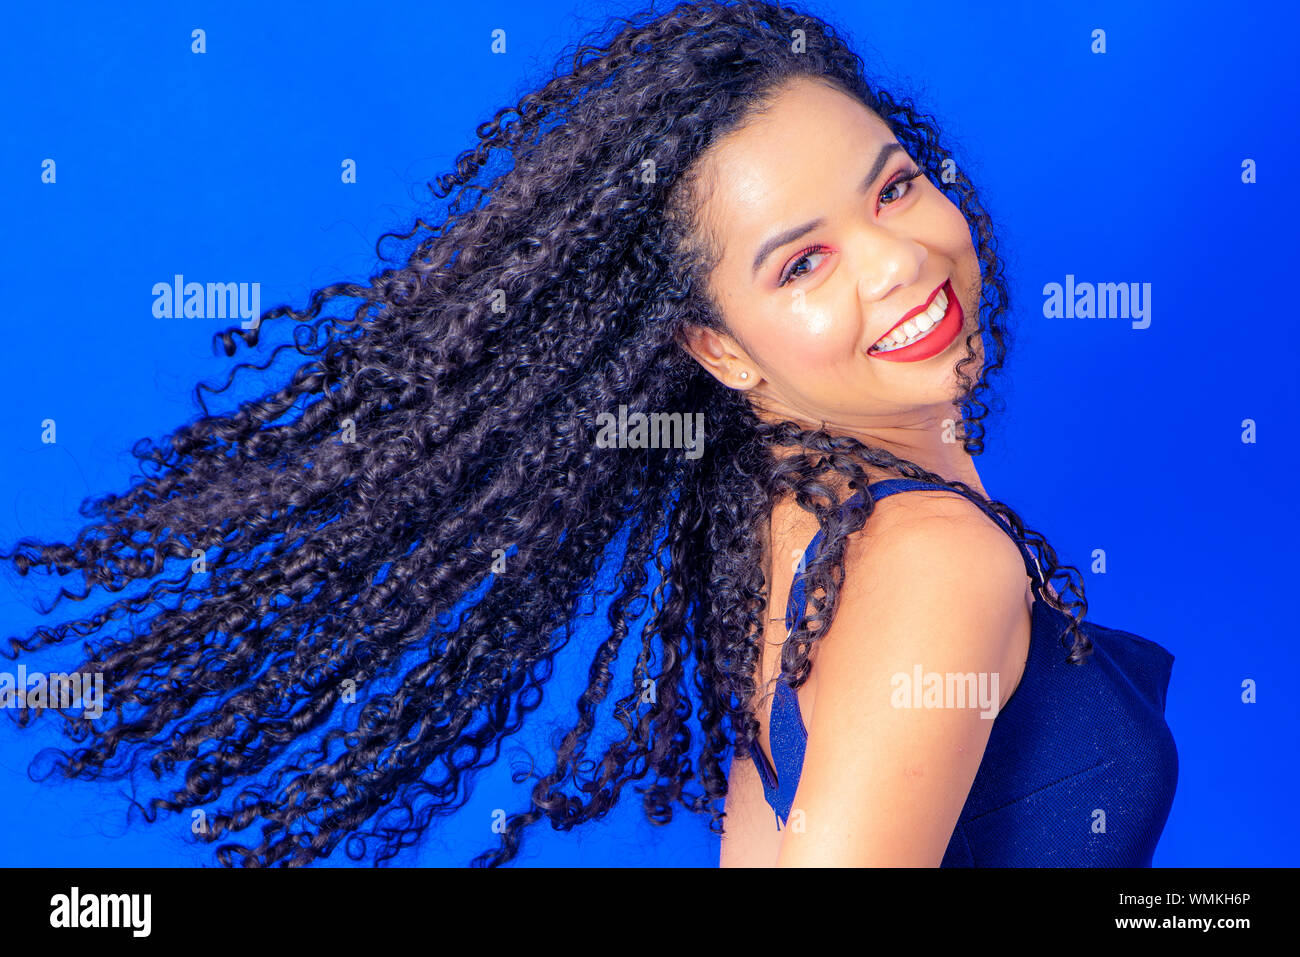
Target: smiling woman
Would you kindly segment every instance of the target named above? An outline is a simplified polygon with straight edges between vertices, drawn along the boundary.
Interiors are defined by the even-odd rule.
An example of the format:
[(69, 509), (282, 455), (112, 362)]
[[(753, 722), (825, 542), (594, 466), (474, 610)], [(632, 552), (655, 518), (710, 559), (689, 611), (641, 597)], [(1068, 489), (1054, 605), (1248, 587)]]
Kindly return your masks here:
[[(1039, 562), (988, 504), (968, 446), (951, 440), (961, 392), (955, 371), (962, 332), (980, 362), (980, 261), (963, 211), (929, 180), (876, 110), (837, 82), (801, 75), (772, 88), (763, 107), (715, 144), (699, 163), (708, 190), (700, 216), (717, 256), (707, 276), (721, 327), (692, 327), (682, 336), (688, 350), (720, 383), (744, 392), (759, 419), (847, 437), (933, 472), (929, 482), (898, 482), (909, 468), (866, 469), (876, 479), (844, 506), (871, 514), (870, 523), (848, 536), (839, 602), (816, 615), (806, 680), (792, 682), (806, 587), (782, 567), (784, 555), (802, 556), (799, 567), (815, 566), (826, 529), (778, 498), (766, 540), (767, 605), (794, 586), (784, 621), (769, 612), (754, 681), (762, 689), (777, 684), (768, 719), (731, 774), (722, 864), (1149, 864), (1172, 799), (1177, 755), (1162, 714), (1170, 658), (1161, 648), (1087, 624), (1088, 650), (1108, 664), (1072, 674), (1055, 642), (1071, 623), (1048, 607)], [(898, 700), (895, 679), (925, 668), (929, 673), (967, 676), (1003, 690), (993, 714), (973, 695), (955, 700)], [(1123, 799), (1123, 819), (1097, 831), (1095, 814)], [(1119, 786), (1137, 778), (1150, 784), (1137, 802)], [(1097, 724), (1117, 711), (1124, 717), (1099, 737)], [(1100, 755), (1110, 776), (1073, 779), (1095, 768)], [(778, 814), (777, 828), (762, 813), (765, 802)], [(876, 503), (899, 491), (923, 492)], [(1013, 697), (1014, 708), (988, 721)], [(783, 648), (784, 661), (763, 651)]]
[[(968, 452), (945, 438), (939, 423), (960, 418), (952, 404), (960, 395), (954, 360), (935, 358), (958, 346), (959, 335), (976, 333), (981, 284), (980, 265), (963, 212), (926, 177), (883, 120), (859, 101), (824, 80), (796, 76), (772, 92), (763, 113), (725, 137), (701, 160), (700, 176), (710, 185), (700, 218), (721, 255), (709, 274), (709, 290), (724, 318), (726, 333), (696, 328), (685, 338), (690, 353), (726, 385), (733, 368), (758, 372), (742, 385), (761, 417), (819, 425), (911, 459), (934, 472), (979, 485)], [(979, 336), (968, 336), (978, 358)], [(928, 312), (942, 296), (942, 309)]]
[[(208, 415), (135, 452), (153, 475), (82, 507), (91, 524), (70, 544), (24, 540), (3, 556), (20, 571), (82, 572), (88, 591), (148, 584), (96, 614), (9, 642), (23, 656), (131, 614), (129, 629), (88, 643), (80, 672), (104, 676), (105, 715), (61, 714), (75, 749), (56, 765), (68, 776), (154, 775), (147, 813), (204, 814), (201, 834), (223, 865), (308, 865), (335, 852), (386, 863), (464, 803), (467, 783), (533, 710), (606, 562), (615, 569), (614, 595), (572, 727), (481, 865), (514, 860), (527, 826), (544, 819), (563, 831), (605, 815), (634, 780), (652, 821), (669, 821), (676, 805), (709, 816), (728, 864), (1147, 865), (1172, 801), (1177, 756), (1162, 713), (1171, 657), (1149, 641), (1089, 623), (1078, 574), (979, 481), (986, 390), (1006, 356), (1007, 293), (989, 219), (961, 167), (942, 185), (931, 177), (949, 158), (931, 121), (863, 77), (861, 61), (825, 22), (784, 6), (704, 1), (619, 22), (612, 36), (579, 48), (572, 67), (491, 120), (434, 192), (455, 200), (396, 270), (318, 290), (302, 312), (282, 306), (220, 337), (256, 346), (266, 324), (288, 315), (305, 361), (286, 383), (226, 416)], [(630, 685), (607, 703), (620, 650), (641, 618)], [(595, 759), (586, 754), (606, 703), (624, 734)], [(351, 318), (318, 317), (324, 307), (359, 299)], [(494, 148), (510, 153), (504, 174), (485, 173)]]

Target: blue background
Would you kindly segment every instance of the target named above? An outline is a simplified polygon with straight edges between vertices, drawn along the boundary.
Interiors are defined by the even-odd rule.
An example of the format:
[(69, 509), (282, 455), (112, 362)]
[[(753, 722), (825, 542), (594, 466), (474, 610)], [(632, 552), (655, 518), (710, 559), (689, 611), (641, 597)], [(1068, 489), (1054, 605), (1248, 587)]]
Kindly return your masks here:
[[(873, 76), (933, 113), (994, 217), (1012, 285), (1018, 338), (978, 470), (992, 496), (1011, 503), (1085, 578), (1092, 620), (1156, 640), (1176, 655), (1166, 714), (1181, 752), (1178, 794), (1155, 862), (1158, 866), (1298, 864), (1295, 818), (1298, 650), (1289, 640), (1295, 439), (1285, 429), (1297, 406), (1297, 338), (1287, 310), (1297, 250), (1295, 5), (1096, 2), (1070, 9), (1036, 3), (891, 5), (840, 0), (803, 6), (848, 31)], [(314, 287), (375, 272), (374, 242), (384, 230), (404, 230), (429, 199), (425, 185), (475, 142), (474, 127), (541, 81), (567, 43), (640, 3), (386, 3), (380, 9), (323, 0), (308, 5), (263, 3), (30, 4), (7, 12), (0, 72), (7, 98), (0, 166), (8, 345), (0, 354), (5, 403), (0, 428), (0, 541), (72, 536), (83, 497), (124, 488), (136, 469), (129, 446), (192, 418), (194, 383), (223, 384), (230, 365), (259, 355), (213, 356), (210, 338), (227, 320), (153, 318), (151, 286), (180, 272), (199, 281), (260, 281), (262, 306), (303, 303)], [(188, 819), (127, 827), (120, 785), (33, 785), (24, 772), (37, 739), (22, 736), (0, 721), (0, 864), (130, 865), (211, 863), (210, 850), (185, 842)], [(527, 791), (508, 782), (513, 754), (546, 755), (548, 734), (573, 722), (596, 633), (588, 629), (563, 652), (543, 708), (476, 785), (472, 801), (405, 863), (458, 864), (495, 845), (491, 812), (524, 810)], [(534, 864), (716, 865), (718, 840), (684, 811), (665, 829), (648, 824), (632, 791), (608, 820), (565, 835), (534, 824), (518, 861)], [(1152, 283), (1152, 325), (1139, 331), (1122, 319), (1043, 319), (1042, 286), (1076, 281)], [(31, 585), (11, 575), (0, 580), (0, 638), (25, 633), (36, 623)], [(208, 400), (212, 410), (229, 410), (255, 379), (244, 372), (229, 394)], [(40, 420), (58, 420), (58, 444), (40, 443)], [(358, 162), (358, 183), (340, 183), (342, 158)], [(192, 28), (207, 30), (207, 53), (190, 53)], [(57, 185), (41, 183), (41, 160), (57, 160)], [(491, 30), (507, 31), (507, 54), (491, 53)], [(1094, 28), (1106, 30), (1107, 53), (1089, 52)], [(1241, 183), (1243, 159), (1258, 163), (1258, 183)], [(1107, 574), (1089, 572), (1095, 548), (1106, 550)], [(1243, 680), (1258, 683), (1258, 703), (1241, 703)], [(1241, 442), (1243, 419), (1257, 422), (1257, 443)]]

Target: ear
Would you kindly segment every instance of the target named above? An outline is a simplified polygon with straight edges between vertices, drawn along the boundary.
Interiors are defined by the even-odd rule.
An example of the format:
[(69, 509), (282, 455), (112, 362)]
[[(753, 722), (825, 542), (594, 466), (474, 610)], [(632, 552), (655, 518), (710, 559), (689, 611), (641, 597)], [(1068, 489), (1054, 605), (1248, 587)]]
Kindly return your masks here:
[(733, 389), (748, 390), (761, 381), (756, 365), (731, 336), (706, 327), (691, 324), (677, 337), (678, 344), (723, 385)]

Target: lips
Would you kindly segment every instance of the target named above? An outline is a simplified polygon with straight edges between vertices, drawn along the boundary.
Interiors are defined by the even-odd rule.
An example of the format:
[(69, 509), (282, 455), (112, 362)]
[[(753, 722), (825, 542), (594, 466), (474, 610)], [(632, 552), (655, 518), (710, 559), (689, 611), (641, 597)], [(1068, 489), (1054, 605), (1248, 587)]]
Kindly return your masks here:
[[(867, 353), (871, 358), (896, 362), (920, 361), (937, 355), (946, 350), (957, 337), (964, 325), (964, 313), (947, 279), (922, 304), (910, 311), (868, 349)], [(947, 308), (936, 323), (923, 332), (913, 320), (927, 312), (941, 292), (947, 296)], [(893, 346), (891, 333), (905, 331), (914, 337), (906, 345)], [(887, 351), (878, 351), (885, 342), (891, 343)], [(903, 329), (910, 321), (912, 326)], [(928, 320), (922, 319), (922, 325)]]

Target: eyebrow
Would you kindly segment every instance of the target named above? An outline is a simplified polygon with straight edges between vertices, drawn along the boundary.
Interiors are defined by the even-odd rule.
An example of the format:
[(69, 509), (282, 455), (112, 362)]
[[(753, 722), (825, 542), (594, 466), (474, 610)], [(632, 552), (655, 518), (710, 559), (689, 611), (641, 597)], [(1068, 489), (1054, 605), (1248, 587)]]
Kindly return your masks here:
[[(756, 277), (764, 262), (774, 251), (823, 225), (825, 221), (823, 216), (805, 223), (791, 228), (769, 238), (760, 245), (753, 262), (752, 273)], [(896, 152), (902, 151), (903, 147), (895, 140), (884, 145), (878, 154), (872, 166), (860, 185), (859, 190), (865, 194), (872, 184), (878, 177), (891, 156)]]

